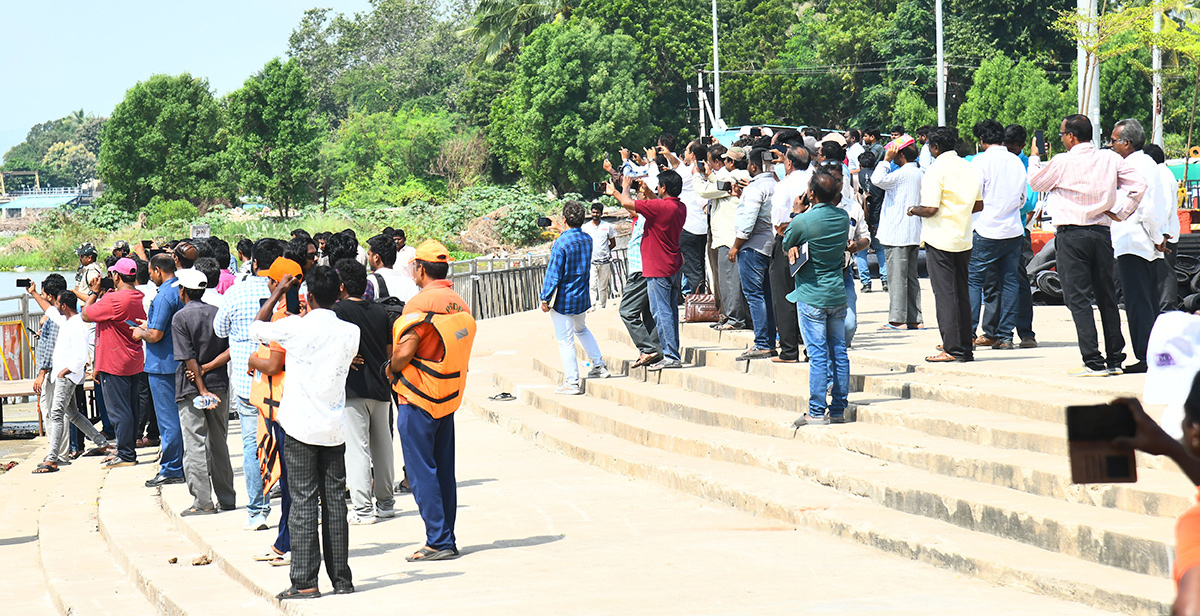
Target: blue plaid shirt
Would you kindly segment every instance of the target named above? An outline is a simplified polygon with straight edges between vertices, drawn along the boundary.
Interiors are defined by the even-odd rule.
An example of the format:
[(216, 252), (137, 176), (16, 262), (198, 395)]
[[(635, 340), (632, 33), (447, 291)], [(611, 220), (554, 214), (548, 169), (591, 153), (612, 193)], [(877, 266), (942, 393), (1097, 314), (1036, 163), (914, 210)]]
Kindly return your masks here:
[(548, 265), (541, 295), (541, 301), (550, 301), (553, 296), (551, 307), (557, 312), (566, 315), (574, 315), (584, 313), (591, 307), (590, 286), (590, 269), (593, 240), (579, 228), (570, 228), (554, 242)]
[(52, 356), (60, 328), (54, 321), (47, 319), (42, 325), (36, 349), (35, 358), (37, 370), (52, 373)]
[(270, 296), (267, 278), (258, 276), (249, 276), (245, 280), (230, 287), (214, 319), (214, 327), (215, 335), (220, 338), (228, 338), (231, 356), (230, 363), (234, 392), (238, 397), (249, 398), (252, 378), (247, 371), (249, 357), (258, 345), (250, 339), (250, 327), (261, 307), (261, 300)]

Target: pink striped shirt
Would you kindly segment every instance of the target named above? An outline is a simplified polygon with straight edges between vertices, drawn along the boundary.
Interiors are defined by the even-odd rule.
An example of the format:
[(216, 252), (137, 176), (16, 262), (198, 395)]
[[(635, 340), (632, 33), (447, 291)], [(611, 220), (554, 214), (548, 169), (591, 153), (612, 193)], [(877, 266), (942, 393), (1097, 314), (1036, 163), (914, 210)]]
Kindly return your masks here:
[(1105, 214), (1110, 211), (1122, 221), (1133, 213), (1147, 190), (1146, 182), (1137, 171), (1118, 154), (1109, 150), (1097, 150), (1091, 142), (1078, 143), (1070, 151), (1056, 156), (1044, 167), (1037, 156), (1030, 156), (1028, 182), (1033, 191), (1049, 193), (1044, 207), (1052, 217), (1054, 226), (1073, 225), (1096, 225), (1111, 226), (1112, 220)]

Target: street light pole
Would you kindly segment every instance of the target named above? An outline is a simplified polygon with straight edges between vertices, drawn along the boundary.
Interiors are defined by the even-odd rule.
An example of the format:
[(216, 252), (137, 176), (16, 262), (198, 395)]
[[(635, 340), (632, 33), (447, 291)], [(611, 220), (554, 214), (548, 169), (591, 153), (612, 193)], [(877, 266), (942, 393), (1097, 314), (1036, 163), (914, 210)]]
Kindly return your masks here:
[(1093, 127), (1093, 142), (1098, 145), (1101, 139), (1099, 90), (1099, 66), (1097, 62), (1089, 67), (1089, 55), (1083, 45), (1083, 40), (1090, 40), (1096, 36), (1097, 0), (1077, 0), (1077, 12), (1084, 18), (1080, 23), (1080, 43), (1077, 50), (1078, 98), (1078, 110), (1090, 119)]
[(718, 121), (722, 118), (721, 109), (720, 78), (718, 39), (717, 5), (716, 0), (712, 0), (711, 10), (712, 14), (713, 64), (713, 75), (714, 109), (715, 117), (714, 121)]
[(937, 92), (938, 122), (939, 126), (946, 126), (946, 111), (945, 107), (946, 89), (946, 75), (943, 48), (943, 31), (942, 0), (936, 0), (935, 7), (936, 33)]
[[(1151, 142), (1162, 147), (1164, 143), (1163, 130), (1162, 73), (1162, 49), (1157, 45), (1153, 45), (1152, 50), (1152, 133)], [(1155, 4), (1157, 9), (1154, 14), (1153, 33), (1158, 34), (1162, 32), (1163, 18), (1160, 2), (1156, 0)]]

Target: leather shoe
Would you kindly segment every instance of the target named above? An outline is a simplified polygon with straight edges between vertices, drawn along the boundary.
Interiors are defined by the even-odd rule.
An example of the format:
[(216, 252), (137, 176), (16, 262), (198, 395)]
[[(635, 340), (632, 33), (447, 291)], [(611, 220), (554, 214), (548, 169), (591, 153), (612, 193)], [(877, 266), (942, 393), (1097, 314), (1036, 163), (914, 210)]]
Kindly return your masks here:
[(987, 336), (980, 336), (974, 340), (974, 345), (977, 346), (990, 347), (994, 345), (999, 341), (991, 338)]
[(146, 481), (144, 485), (147, 487), (158, 487), (163, 485), (178, 484), (184, 483), (184, 477), (165, 477), (158, 473), (154, 478)]
[(1139, 362), (1126, 366), (1121, 370), (1126, 374), (1135, 374), (1146, 373), (1148, 369), (1147, 363), (1144, 361), (1139, 361)]

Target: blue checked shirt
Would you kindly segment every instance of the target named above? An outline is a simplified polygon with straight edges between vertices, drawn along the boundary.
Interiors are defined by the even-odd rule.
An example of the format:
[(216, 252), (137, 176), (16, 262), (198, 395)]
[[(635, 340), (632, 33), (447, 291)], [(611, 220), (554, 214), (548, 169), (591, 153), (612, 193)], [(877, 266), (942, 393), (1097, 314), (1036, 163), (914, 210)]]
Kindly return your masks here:
[(570, 228), (554, 242), (544, 281), (541, 300), (549, 302), (553, 296), (551, 307), (557, 312), (566, 315), (574, 315), (584, 313), (591, 307), (590, 286), (590, 269), (593, 240), (579, 228)]
[(249, 358), (258, 345), (250, 339), (250, 327), (261, 307), (261, 300), (270, 296), (267, 277), (249, 276), (244, 280), (229, 288), (214, 320), (214, 330), (217, 337), (228, 339), (231, 354), (230, 365), (235, 395), (249, 399), (252, 378), (247, 371)]
[(38, 370), (48, 373), (52, 373), (52, 358), (53, 352), (60, 329), (58, 325), (51, 320), (47, 319), (42, 325), (35, 355), (35, 359)]
[(642, 267), (641, 244), (644, 232), (645, 224), (645, 218), (639, 215), (632, 228), (632, 233), (627, 246), (627, 255), (628, 271), (631, 273), (642, 273)]

